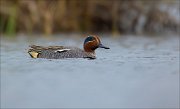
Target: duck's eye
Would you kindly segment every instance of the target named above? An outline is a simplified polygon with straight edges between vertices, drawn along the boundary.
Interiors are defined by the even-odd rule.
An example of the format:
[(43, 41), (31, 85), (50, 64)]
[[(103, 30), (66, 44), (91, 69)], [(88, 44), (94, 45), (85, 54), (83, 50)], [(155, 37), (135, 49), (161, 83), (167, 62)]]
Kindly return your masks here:
[(84, 42), (84, 44), (90, 41), (93, 41), (95, 38), (92, 36), (90, 36), (86, 38)]

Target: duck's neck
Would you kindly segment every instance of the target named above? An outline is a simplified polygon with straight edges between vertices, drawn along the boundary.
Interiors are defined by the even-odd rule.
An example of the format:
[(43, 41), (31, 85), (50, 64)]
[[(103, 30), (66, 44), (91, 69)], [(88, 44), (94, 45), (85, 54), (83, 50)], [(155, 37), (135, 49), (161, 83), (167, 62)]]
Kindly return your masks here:
[(84, 50), (85, 52), (91, 55), (95, 56), (95, 50)]
[(91, 54), (93, 56), (95, 56), (95, 51), (91, 52), (88, 53)]

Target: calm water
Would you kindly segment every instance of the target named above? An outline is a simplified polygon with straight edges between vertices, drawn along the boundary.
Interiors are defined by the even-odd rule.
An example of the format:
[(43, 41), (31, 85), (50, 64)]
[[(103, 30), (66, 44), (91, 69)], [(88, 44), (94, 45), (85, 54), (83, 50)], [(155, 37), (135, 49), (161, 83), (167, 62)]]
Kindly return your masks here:
[(97, 60), (77, 59), (49, 60), (45, 59), (32, 59), (27, 53), (28, 44), (49, 45), (68, 45), (80, 47), (82, 48), (83, 38), (62, 38), (44, 39), (40, 38), (35, 40), (33, 39), (22, 38), (12, 39), (1, 39), (1, 107), (4, 108), (65, 108), (94, 108), (92, 107), (101, 108), (109, 107), (120, 108), (179, 108), (179, 37), (163, 38), (149, 38), (130, 36), (129, 37), (113, 38), (103, 38), (102, 42), (111, 48), (110, 50), (100, 49), (96, 50)]

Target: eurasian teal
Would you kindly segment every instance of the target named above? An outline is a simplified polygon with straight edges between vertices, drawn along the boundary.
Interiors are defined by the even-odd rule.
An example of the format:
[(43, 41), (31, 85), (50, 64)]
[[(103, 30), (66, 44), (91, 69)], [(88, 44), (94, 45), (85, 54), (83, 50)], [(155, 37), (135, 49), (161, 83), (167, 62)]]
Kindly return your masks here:
[(31, 47), (28, 51), (28, 52), (32, 58), (41, 58), (54, 59), (71, 58), (87, 58), (94, 59), (96, 58), (95, 54), (95, 50), (98, 48), (101, 48), (108, 49), (110, 48), (103, 45), (102, 44), (98, 36), (94, 35), (90, 35), (92, 36), (89, 36), (85, 39), (84, 44), (84, 50), (83, 50), (79, 48), (73, 47), (57, 46), (51, 46), (45, 47), (33, 45), (29, 46)]

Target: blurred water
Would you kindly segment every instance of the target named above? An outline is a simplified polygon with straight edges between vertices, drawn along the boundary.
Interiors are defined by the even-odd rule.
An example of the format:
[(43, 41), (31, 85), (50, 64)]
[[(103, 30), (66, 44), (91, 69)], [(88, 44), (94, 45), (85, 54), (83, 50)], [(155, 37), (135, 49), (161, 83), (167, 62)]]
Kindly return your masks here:
[(150, 38), (130, 36), (129, 37), (113, 38), (102, 38), (103, 43), (111, 48), (110, 50), (100, 49), (96, 50), (97, 59), (93, 60), (81, 59), (69, 59), (57, 60), (37, 59), (33, 59), (28, 55), (27, 50), (29, 44), (48, 45), (68, 45), (80, 47), (82, 48), (83, 38), (76, 39), (70, 38), (40, 39), (42, 38), (36, 39), (18, 38), (13, 40), (1, 38), (1, 107), (4, 108), (86, 108), (106, 108), (163, 108), (179, 108), (179, 37), (163, 38)]

